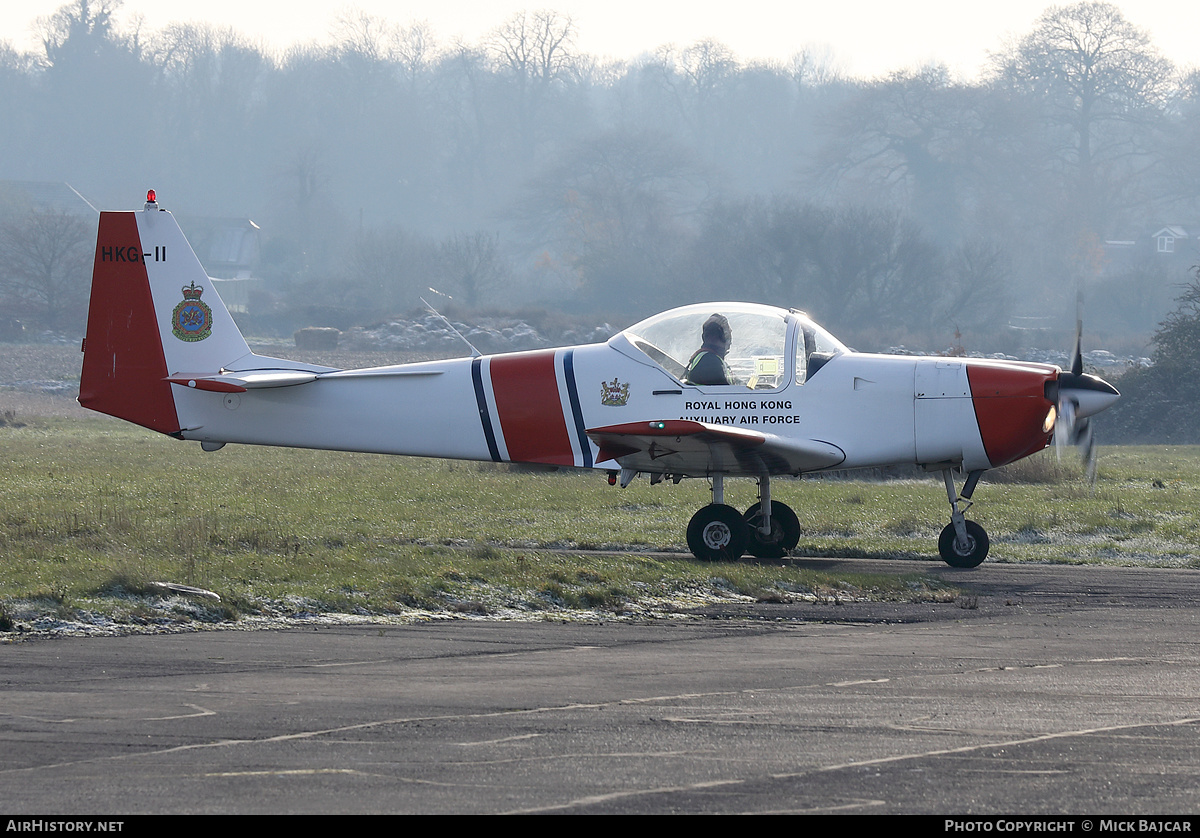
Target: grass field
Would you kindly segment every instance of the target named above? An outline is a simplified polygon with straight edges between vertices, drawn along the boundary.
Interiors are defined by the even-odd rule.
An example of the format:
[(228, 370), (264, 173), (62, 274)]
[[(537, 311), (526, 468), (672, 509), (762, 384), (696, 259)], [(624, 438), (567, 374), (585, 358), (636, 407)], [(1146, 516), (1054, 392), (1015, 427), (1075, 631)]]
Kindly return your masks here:
[[(234, 446), (214, 453), (115, 421), (45, 417), (0, 425), (0, 557), (0, 627), (39, 609), (58, 613), (99, 612), (108, 620), (132, 624), (165, 619), (153, 581), (179, 582), (217, 592), (220, 606), (191, 603), (176, 610), (214, 620), (236, 619), (275, 610), (392, 614), (411, 612), (548, 615), (575, 608), (635, 614), (640, 603), (672, 599), (693, 604), (713, 595), (776, 599), (831, 596), (918, 599), (955, 597), (916, 560), (911, 574), (847, 578), (818, 573), (800, 562), (741, 562), (711, 565), (661, 554), (681, 550), (687, 519), (710, 495), (705, 480), (651, 486), (642, 478), (625, 490), (609, 487), (602, 472), (512, 470), (487, 464)], [(989, 561), (1094, 562), (1200, 567), (1200, 448), (1139, 448), (1103, 449), (1099, 478), (1091, 488), (1073, 464), (1058, 466), (1051, 451), (976, 491), (972, 516), (988, 529), (993, 544)], [(936, 563), (936, 536), (949, 518), (943, 485), (935, 478), (878, 482), (835, 480), (776, 481), (775, 496), (796, 508), (804, 531), (796, 554), (905, 558)], [(730, 481), (726, 500), (742, 508), (756, 500), (753, 481)], [(615, 555), (571, 553), (580, 548), (606, 548)]]

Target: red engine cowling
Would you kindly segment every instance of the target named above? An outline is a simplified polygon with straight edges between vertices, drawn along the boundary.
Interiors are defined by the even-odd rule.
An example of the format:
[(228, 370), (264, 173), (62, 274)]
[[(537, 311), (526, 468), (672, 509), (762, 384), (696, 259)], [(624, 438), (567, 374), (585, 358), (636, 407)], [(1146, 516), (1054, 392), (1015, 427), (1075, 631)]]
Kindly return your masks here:
[(1003, 466), (1044, 449), (1050, 442), (1053, 432), (1053, 421), (1046, 421), (1055, 405), (1047, 396), (1046, 383), (1058, 380), (1058, 368), (1036, 365), (1023, 366), (971, 364), (967, 369), (972, 401), (985, 450), (992, 467)]

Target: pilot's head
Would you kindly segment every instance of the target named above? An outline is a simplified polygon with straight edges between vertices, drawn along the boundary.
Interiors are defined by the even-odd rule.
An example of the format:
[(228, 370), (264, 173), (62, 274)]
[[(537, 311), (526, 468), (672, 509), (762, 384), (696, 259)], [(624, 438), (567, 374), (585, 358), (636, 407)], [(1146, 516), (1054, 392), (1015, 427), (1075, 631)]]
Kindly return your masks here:
[(718, 354), (723, 358), (728, 353), (732, 339), (731, 329), (727, 320), (722, 314), (713, 314), (704, 323), (702, 329), (702, 343), (705, 348)]

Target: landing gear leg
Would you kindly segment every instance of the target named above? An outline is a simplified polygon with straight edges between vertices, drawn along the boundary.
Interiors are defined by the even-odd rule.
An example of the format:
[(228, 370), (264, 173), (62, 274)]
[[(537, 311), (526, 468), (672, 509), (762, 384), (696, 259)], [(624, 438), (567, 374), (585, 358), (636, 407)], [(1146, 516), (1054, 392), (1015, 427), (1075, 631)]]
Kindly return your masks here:
[(747, 510), (743, 516), (748, 528), (749, 539), (747, 549), (753, 555), (760, 558), (781, 558), (798, 544), (800, 533), (799, 521), (793, 510), (785, 504), (771, 499), (769, 475), (764, 474), (759, 480), (759, 501)]
[(712, 480), (713, 502), (697, 511), (689, 523), (687, 530), (687, 540), (689, 547), (697, 558), (704, 561), (734, 560), (740, 557), (745, 551), (750, 530), (736, 509), (723, 503), (723, 475), (715, 475)]
[[(961, 568), (973, 568), (983, 562), (989, 550), (989, 541), (985, 529), (975, 522), (966, 520), (963, 513), (971, 506), (971, 497), (983, 471), (974, 471), (969, 474), (960, 497), (955, 490), (950, 470), (945, 468), (942, 472), (951, 509), (951, 523), (944, 528), (939, 538), (939, 551), (943, 560), (951, 566)], [(965, 501), (964, 505), (960, 510), (959, 501)]]

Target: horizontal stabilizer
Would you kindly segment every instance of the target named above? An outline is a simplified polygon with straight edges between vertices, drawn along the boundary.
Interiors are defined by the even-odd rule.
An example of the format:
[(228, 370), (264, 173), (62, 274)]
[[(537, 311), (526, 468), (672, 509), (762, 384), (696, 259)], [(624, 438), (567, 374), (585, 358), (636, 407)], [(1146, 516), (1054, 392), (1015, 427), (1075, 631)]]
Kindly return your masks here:
[(175, 374), (165, 379), (172, 384), (203, 390), (217, 392), (244, 392), (248, 390), (294, 386), (314, 381), (319, 377), (316, 372), (297, 370), (268, 370), (264, 371), (240, 371), (236, 373), (218, 374)]
[(179, 373), (169, 376), (165, 380), (175, 385), (213, 392), (245, 392), (249, 390), (287, 387), (305, 384), (324, 379), (344, 380), (349, 379), (425, 376), (441, 375), (445, 370), (435, 369), (376, 368), (350, 371), (316, 369), (308, 370), (281, 369), (228, 371), (221, 373)]

